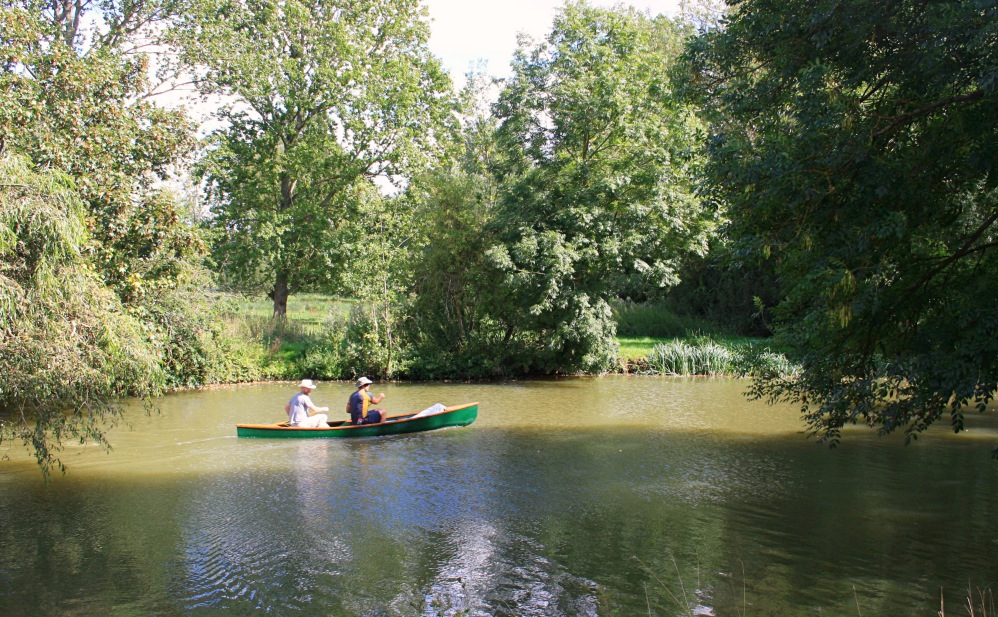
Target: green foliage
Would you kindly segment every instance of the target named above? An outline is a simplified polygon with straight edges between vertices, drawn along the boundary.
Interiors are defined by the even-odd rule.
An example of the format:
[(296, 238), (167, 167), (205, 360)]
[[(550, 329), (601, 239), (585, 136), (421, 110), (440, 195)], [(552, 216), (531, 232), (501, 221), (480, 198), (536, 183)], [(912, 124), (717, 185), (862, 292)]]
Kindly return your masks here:
[(723, 233), (713, 238), (707, 256), (689, 258), (680, 270), (682, 281), (662, 298), (662, 303), (677, 314), (710, 322), (729, 331), (751, 336), (768, 336), (772, 334), (766, 321), (766, 312), (778, 303), (779, 289), (772, 262), (746, 259), (737, 243)]
[(202, 170), (214, 214), (213, 224), (220, 233), (215, 248), (216, 259), (231, 284), (246, 291), (267, 291), (274, 300), (274, 314), (285, 315), (287, 295), (307, 290), (342, 290), (352, 248), (364, 239), (366, 224), (361, 205), (372, 193), (373, 178), (392, 179), (418, 172), (437, 151), (450, 118), (449, 81), (427, 49), (428, 27), (417, 0), (366, 1), (336, 4), (296, 0), (278, 4), (206, 0), (197, 4), (174, 34), (203, 91), (234, 101), (218, 114), (223, 126), (212, 136)]
[[(188, 259), (200, 257), (203, 248), (198, 234), (181, 223), (181, 211), (171, 196), (153, 184), (168, 177), (172, 165), (193, 148), (193, 128), (182, 112), (167, 111), (153, 105), (145, 97), (151, 87), (148, 56), (135, 48), (134, 36), (152, 37), (150, 28), (169, 14), (167, 3), (151, 1), (66, 4), (64, 9), (52, 10), (31, 0), (4, 1), (0, 15), (0, 41), (4, 42), (0, 70), (0, 145), (28, 156), (36, 165), (63, 171), (70, 176), (89, 213), (87, 223), (94, 242), (91, 247), (99, 273), (126, 302), (141, 301), (143, 294), (177, 286)], [(103, 23), (107, 28), (86, 29), (87, 22)]]
[(734, 237), (758, 259), (770, 260), (780, 281), (782, 301), (773, 312), (776, 332), (802, 361), (802, 372), (792, 379), (765, 375), (752, 386), (755, 396), (798, 403), (813, 433), (835, 445), (845, 424), (861, 422), (876, 426), (882, 434), (902, 429), (910, 440), (948, 411), (953, 430), (962, 430), (965, 408), (986, 409), (998, 384), (998, 263), (995, 252), (998, 215), (998, 72), (998, 7), (992, 2), (815, 2), (754, 0), (738, 3), (726, 28), (707, 33), (689, 49), (691, 93), (709, 114), (712, 127), (707, 188), (714, 199), (726, 203)]
[(522, 45), (514, 61), (514, 75), (506, 84), (494, 110), (500, 123), (498, 138), (504, 154), (492, 164), (504, 187), (490, 229), (494, 242), (485, 255), (495, 283), (488, 291), (489, 316), (500, 326), (502, 346), (526, 362), (529, 370), (542, 372), (607, 370), (613, 363), (615, 332), (609, 302), (624, 285), (634, 288), (636, 280), (653, 289), (673, 285), (682, 255), (703, 250), (712, 219), (694, 194), (689, 179), (697, 161), (691, 155), (698, 126), (693, 114), (673, 97), (668, 71), (686, 32), (667, 19), (651, 19), (631, 9), (594, 9), (583, 3), (568, 3), (557, 16), (551, 34), (538, 46)]
[(105, 286), (85, 253), (89, 238), (85, 223), (85, 210), (65, 176), (54, 172), (34, 173), (26, 160), (7, 155), (0, 158), (0, 362), (0, 443), (21, 442), (33, 451), (44, 473), (63, 466), (57, 456), (67, 439), (109, 447), (103, 431), (121, 418), (116, 398), (125, 395), (148, 396), (162, 391), (164, 378), (152, 346), (142, 334), (142, 324), (127, 312), (116, 295)]
[(285, 318), (271, 317), (271, 305), (248, 297), (231, 297), (222, 303), (229, 334), (241, 343), (237, 349), (242, 358), (241, 364), (250, 366), (260, 379), (295, 380), (306, 378), (322, 380), (349, 379), (359, 374), (356, 346), (347, 342), (353, 334), (348, 329), (356, 302), (347, 302), (335, 297), (306, 293)]
[(709, 339), (698, 341), (693, 343), (678, 339), (673, 341), (655, 346), (648, 358), (648, 364), (655, 372), (668, 375), (717, 375), (734, 373), (735, 357), (729, 349)]
[(623, 301), (613, 303), (613, 316), (617, 326), (617, 335), (621, 337), (678, 337), (686, 335), (692, 332), (714, 330), (713, 326), (705, 321), (687, 317), (681, 317), (662, 305), (651, 303), (635, 303)]
[(799, 377), (801, 366), (792, 360), (784, 353), (780, 351), (774, 351), (769, 345), (748, 345), (742, 349), (735, 362), (735, 373), (741, 376), (751, 376), (760, 380), (783, 379), (791, 379)]
[[(178, 6), (172, 1), (147, 0), (53, 5), (26, 0), (0, 2), (0, 156), (4, 156), (3, 223), (0, 227), (0, 300), (4, 333), (0, 351), (0, 413), (4, 417), (0, 440), (20, 439), (36, 456), (45, 474), (59, 466), (58, 452), (67, 438), (109, 446), (104, 431), (119, 420), (118, 396), (132, 395), (150, 397), (168, 388), (257, 378), (251, 352), (227, 333), (211, 300), (193, 289), (209, 285), (200, 262), (205, 252), (200, 233), (186, 222), (184, 208), (163, 183), (194, 146), (193, 128), (182, 111), (167, 111), (149, 102), (153, 88), (149, 51), (161, 43)], [(156, 79), (169, 77), (174, 67), (159, 57)]]
[(669, 375), (726, 375), (749, 376), (760, 378), (794, 378), (801, 369), (783, 353), (773, 350), (769, 344), (753, 339), (734, 337), (715, 338), (710, 336), (699, 335), (682, 339), (678, 338), (655, 345), (646, 358), (647, 367), (651, 372)]
[(405, 324), (406, 334), (412, 344), (410, 371), (413, 376), (436, 378), (464, 376), (477, 378), (501, 375), (500, 362), (488, 361), (489, 356), (497, 360), (503, 354), (493, 343), (501, 339), (500, 325), (490, 319), (487, 305), (488, 289), (492, 282), (487, 275), (484, 252), (488, 244), (488, 233), (485, 229), (494, 203), (494, 186), (485, 175), (457, 167), (435, 171), (418, 179), (413, 194), (418, 205), (417, 214), (421, 230), (422, 246), (415, 256), (418, 261), (413, 271), (412, 289)]
[(143, 306), (130, 309), (130, 313), (140, 317), (147, 336), (152, 342), (161, 366), (165, 373), (167, 388), (199, 387), (210, 384), (253, 381), (262, 377), (258, 361), (245, 340), (230, 334), (224, 326), (218, 294), (189, 289), (167, 291), (148, 299)]
[(419, 271), (413, 265), (413, 252), (420, 242), (420, 229), (416, 221), (417, 213), (408, 195), (385, 199), (373, 193), (359, 205), (362, 232), (350, 246), (351, 268), (345, 277), (352, 296), (358, 301), (352, 306), (346, 325), (346, 353), (350, 361), (349, 378), (365, 375), (389, 379), (404, 371), (402, 360), (408, 342), (401, 330), (407, 304), (407, 293)]

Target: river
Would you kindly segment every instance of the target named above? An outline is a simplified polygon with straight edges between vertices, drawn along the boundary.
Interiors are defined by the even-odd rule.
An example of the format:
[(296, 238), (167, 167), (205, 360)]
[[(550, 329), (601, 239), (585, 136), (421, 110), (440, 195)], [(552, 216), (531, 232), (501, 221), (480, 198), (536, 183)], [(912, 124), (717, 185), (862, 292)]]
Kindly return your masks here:
[[(417, 615), (588, 616), (592, 615), (727, 616), (935, 616), (943, 595), (946, 615), (967, 615), (966, 599), (998, 584), (998, 464), (989, 457), (998, 440), (996, 414), (969, 417), (969, 432), (955, 436), (941, 425), (907, 448), (900, 437), (877, 438), (864, 429), (849, 430), (844, 444), (833, 451), (805, 438), (795, 409), (748, 402), (740, 380), (616, 376), (491, 384), (376, 384), (391, 412), (415, 410), (437, 403), (481, 402), (478, 420), (470, 426), (419, 434), (352, 440), (239, 439), (235, 423), (278, 421), (295, 384), (264, 384), (173, 394), (158, 401), (159, 411), (147, 416), (138, 404), (128, 406), (128, 425), (112, 430), (110, 455), (93, 446), (70, 445), (62, 456), (70, 471), (46, 484), (27, 456), (15, 447), (0, 465), (0, 615)], [(325, 382), (312, 395), (338, 419), (352, 386)]]

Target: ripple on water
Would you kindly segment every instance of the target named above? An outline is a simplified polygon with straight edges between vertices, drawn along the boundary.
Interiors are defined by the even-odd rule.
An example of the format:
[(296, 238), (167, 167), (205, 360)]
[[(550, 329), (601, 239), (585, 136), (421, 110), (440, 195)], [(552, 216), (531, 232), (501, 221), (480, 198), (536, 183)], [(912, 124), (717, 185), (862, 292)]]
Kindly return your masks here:
[(498, 530), (485, 523), (471, 523), (457, 530), (447, 541), (448, 547), (437, 566), (437, 574), (427, 587), (422, 614), (426, 616), (465, 614), (477, 616), (594, 616), (599, 614), (598, 586), (595, 582), (569, 572), (546, 556), (547, 547), (525, 535), (508, 530)]

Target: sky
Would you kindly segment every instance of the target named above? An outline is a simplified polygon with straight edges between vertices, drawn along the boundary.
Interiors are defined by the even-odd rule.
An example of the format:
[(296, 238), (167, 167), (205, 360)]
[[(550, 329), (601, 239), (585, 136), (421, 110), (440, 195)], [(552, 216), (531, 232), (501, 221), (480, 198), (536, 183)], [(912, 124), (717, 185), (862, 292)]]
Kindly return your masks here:
[[(429, 11), (431, 22), (431, 35), (429, 46), (432, 53), (441, 59), (457, 87), (462, 87), (466, 73), (473, 69), (479, 60), (486, 60), (485, 73), (497, 77), (509, 76), (509, 64), (515, 50), (518, 33), (525, 33), (539, 41), (547, 34), (551, 27), (555, 13), (564, 3), (559, 0), (422, 0)], [(679, 0), (634, 0), (621, 3), (652, 14), (666, 14), (672, 16), (677, 13)], [(589, 0), (592, 6), (611, 7), (621, 2), (615, 1)]]

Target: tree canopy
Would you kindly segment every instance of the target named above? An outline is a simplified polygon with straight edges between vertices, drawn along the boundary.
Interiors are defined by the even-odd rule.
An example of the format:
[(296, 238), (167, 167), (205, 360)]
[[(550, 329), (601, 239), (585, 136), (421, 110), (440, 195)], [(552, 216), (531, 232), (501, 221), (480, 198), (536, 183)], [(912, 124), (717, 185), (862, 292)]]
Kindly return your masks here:
[(124, 311), (119, 299), (102, 281), (91, 260), (85, 256), (89, 240), (85, 209), (66, 175), (55, 172), (35, 173), (26, 159), (7, 154), (0, 157), (0, 413), (0, 444), (19, 440), (33, 450), (44, 472), (61, 465), (57, 456), (65, 439), (77, 439), (109, 447), (103, 430), (118, 421), (120, 412), (115, 399), (126, 394), (150, 394), (161, 388), (164, 380), (154, 348), (144, 335), (141, 323)]
[(222, 95), (226, 103), (219, 115), (223, 125), (212, 138), (204, 171), (215, 216), (213, 223), (222, 234), (216, 257), (229, 278), (248, 288), (265, 289), (274, 299), (274, 315), (285, 315), (288, 294), (304, 289), (340, 290), (351, 223), (362, 224), (356, 205), (366, 190), (361, 186), (376, 178), (399, 181), (432, 158), (450, 121), (449, 81), (427, 49), (428, 29), (425, 13), (416, 0), (330, 2), (293, 0), (288, 2), (205, 0), (176, 33), (205, 93)]
[[(153, 395), (173, 386), (201, 384), (231, 379), (242, 370), (208, 302), (202, 259), (205, 247), (200, 233), (187, 221), (183, 205), (166, 183), (194, 149), (193, 125), (182, 110), (167, 110), (151, 102), (158, 71), (151, 70), (151, 56), (176, 16), (177, 4), (171, 1), (143, 0), (61, 3), (12, 0), (0, 2), (0, 373), (0, 443), (20, 440), (35, 454), (44, 471), (60, 466), (58, 452), (67, 438), (108, 446), (105, 430), (119, 419), (118, 398), (127, 395)], [(164, 76), (175, 67), (163, 63)]]
[(726, 27), (705, 33), (689, 48), (690, 94), (711, 119), (711, 138), (704, 182), (713, 197), (726, 204), (734, 238), (749, 253), (775, 264), (784, 297), (774, 311), (778, 332), (803, 360), (803, 372), (797, 379), (760, 378), (753, 388), (754, 395), (799, 403), (812, 432), (835, 444), (844, 424), (866, 422), (885, 434), (900, 429), (912, 438), (948, 411), (953, 429), (961, 431), (965, 408), (984, 409), (998, 385), (998, 169), (998, 6), (988, 0), (967, 2), (748, 0), (735, 3)]
[(669, 70), (688, 32), (668, 18), (650, 18), (632, 9), (602, 9), (571, 1), (557, 14), (551, 33), (538, 45), (522, 42), (513, 62), (513, 75), (506, 83), (495, 107), (502, 156), (493, 167), (505, 183), (495, 217), (496, 242), (488, 252), (500, 281), (490, 303), (493, 317), (504, 325), (508, 341), (519, 335), (547, 370), (601, 370), (613, 360), (614, 331), (608, 302), (627, 279), (638, 279), (645, 285), (662, 288), (679, 282), (676, 273), (683, 254), (703, 251), (712, 217), (695, 195), (691, 181), (698, 124), (694, 114), (674, 96)]
[(67, 172), (89, 212), (87, 223), (95, 242), (93, 248), (100, 273), (126, 301), (139, 300), (144, 293), (175, 286), (189, 259), (204, 250), (199, 237), (179, 222), (182, 214), (171, 196), (156, 183), (170, 177), (172, 166), (194, 150), (193, 127), (182, 111), (169, 111), (157, 106), (147, 98), (152, 88), (149, 54), (143, 53), (142, 42), (149, 43), (151, 29), (162, 27), (172, 10), (173, 2), (149, 1), (92, 3), (53, 3), (18, 0), (3, 3), (0, 37), (3, 44), (0, 77), (0, 144), (27, 156), (37, 165)]

